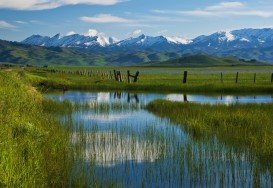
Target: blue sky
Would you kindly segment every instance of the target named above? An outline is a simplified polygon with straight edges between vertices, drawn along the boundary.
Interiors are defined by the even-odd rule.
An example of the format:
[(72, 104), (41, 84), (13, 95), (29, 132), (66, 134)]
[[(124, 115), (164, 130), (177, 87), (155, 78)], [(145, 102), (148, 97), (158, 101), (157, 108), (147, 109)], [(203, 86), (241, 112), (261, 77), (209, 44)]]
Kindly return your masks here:
[(273, 0), (265, 0), (261, 1), (253, 0), (229, 1), (207, 0), (0, 0), (0, 38), (6, 40), (19, 41), (33, 34), (52, 36), (58, 33), (65, 35), (73, 32), (81, 34), (86, 33), (90, 28), (92, 32), (97, 31), (108, 36), (113, 36), (122, 39), (139, 35), (143, 33), (149, 35), (153, 35), (178, 36), (188, 38), (193, 38), (202, 34), (209, 34), (217, 31), (228, 30), (243, 28), (254, 28), (273, 27)]

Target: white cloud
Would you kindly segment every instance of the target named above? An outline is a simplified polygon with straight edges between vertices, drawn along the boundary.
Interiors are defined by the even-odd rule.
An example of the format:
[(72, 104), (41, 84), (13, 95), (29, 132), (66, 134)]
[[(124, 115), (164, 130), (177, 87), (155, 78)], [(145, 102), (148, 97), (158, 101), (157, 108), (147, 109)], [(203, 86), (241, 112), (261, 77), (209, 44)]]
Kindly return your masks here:
[(131, 34), (135, 35), (138, 35), (142, 33), (142, 30), (139, 29), (132, 32), (134, 33)]
[(243, 16), (257, 16), (266, 18), (273, 17), (273, 12), (271, 11), (264, 11), (254, 10), (250, 10), (248, 11), (244, 11), (230, 12), (226, 12), (232, 15)]
[(214, 12), (203, 10), (193, 10), (191, 11), (180, 11), (176, 13), (178, 13), (191, 16), (217, 16), (218, 14)]
[(40, 10), (57, 8), (58, 7), (68, 5), (86, 4), (95, 5), (105, 5), (103, 6), (118, 4), (116, 3), (124, 2), (121, 0), (1, 0), (0, 3), (0, 8), (5, 8), (23, 10)]
[(29, 24), (27, 22), (18, 20), (14, 22), (17, 22), (15, 23), (24, 24)]
[(0, 29), (12, 29), (16, 28), (16, 26), (9, 23), (3, 20), (0, 20)]
[(85, 22), (92, 23), (127, 23), (131, 22), (130, 20), (123, 18), (111, 15), (112, 14), (101, 14), (97, 15), (93, 17), (88, 17), (84, 16), (79, 19)]
[(241, 8), (245, 6), (243, 3), (239, 2), (223, 2), (216, 5), (210, 6), (209, 6), (205, 9), (208, 10), (217, 11), (221, 10), (234, 9)]
[(215, 5), (209, 6), (206, 7), (202, 9), (188, 10), (183, 11), (165, 10), (153, 10), (154, 13), (163, 14), (167, 14), (184, 15), (189, 16), (208, 17), (216, 17), (237, 16), (254, 16), (267, 18), (269, 17), (273, 17), (273, 12), (268, 10), (268, 9), (263, 10), (259, 9), (256, 10), (246, 6), (247, 5), (240, 2), (233, 1), (235, 2), (223, 2)]

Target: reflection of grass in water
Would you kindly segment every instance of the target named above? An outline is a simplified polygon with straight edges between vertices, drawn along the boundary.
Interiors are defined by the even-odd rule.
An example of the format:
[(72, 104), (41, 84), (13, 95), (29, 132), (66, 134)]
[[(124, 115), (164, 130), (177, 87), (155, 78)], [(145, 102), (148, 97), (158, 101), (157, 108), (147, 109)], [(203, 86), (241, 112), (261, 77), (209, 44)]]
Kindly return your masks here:
[(212, 141), (207, 143), (202, 142), (194, 143), (196, 144), (189, 143), (182, 147), (180, 161), (181, 159), (180, 166), (181, 172), (184, 172), (183, 177), (190, 177), (192, 186), (203, 187), (209, 185), (215, 187), (232, 187), (236, 186), (243, 187), (262, 187), (267, 186), (271, 184), (271, 178), (272, 178), (268, 172), (262, 172), (256, 159), (249, 151), (239, 152), (230, 147), (226, 147), (221, 144), (217, 142)]
[(261, 161), (261, 164), (265, 165), (265, 168), (269, 168), (272, 173), (273, 171), (272, 159), (273, 155), (273, 142), (272, 138), (273, 134), (273, 115), (272, 117), (273, 109), (273, 105), (271, 104), (255, 105), (257, 104), (239, 105), (239, 104), (227, 106), (223, 105), (204, 105), (188, 103), (181, 103), (158, 100), (149, 104), (147, 108), (160, 117), (168, 117), (173, 121), (181, 124), (196, 137), (200, 137), (206, 135), (215, 134), (218, 139), (229, 145), (238, 147), (239, 148), (250, 148), (258, 157)]
[(98, 114), (100, 113), (109, 114), (110, 112), (119, 113), (126, 111), (137, 111), (145, 107), (141, 104), (135, 103), (130, 103), (116, 102), (108, 103), (92, 102), (89, 102), (85, 103), (77, 103), (73, 104), (73, 110), (76, 111), (83, 111), (94, 110), (94, 112)]
[(166, 154), (166, 141), (160, 132), (151, 132), (150, 127), (140, 132), (142, 133), (131, 132), (129, 126), (127, 128), (119, 129), (114, 127), (110, 130), (106, 131), (100, 131), (96, 129), (98, 128), (93, 128), (89, 131), (85, 129), (84, 132), (81, 127), (72, 134), (72, 142), (77, 148), (81, 148), (76, 153), (81, 160), (94, 161), (96, 165), (110, 166), (125, 162), (126, 161), (134, 161), (139, 163), (144, 161), (148, 161), (153, 162), (161, 157)]
[[(125, 182), (122, 181), (129, 177), (124, 175), (124, 179), (117, 181), (112, 177), (108, 173), (113, 171), (107, 171), (107, 169), (114, 169), (114, 174), (120, 173), (120, 169), (114, 166), (122, 165), (125, 170), (128, 164), (132, 163), (153, 162), (162, 158), (166, 155), (167, 145), (168, 144), (161, 133), (162, 132), (155, 133), (149, 128), (143, 130), (143, 134), (130, 131), (129, 125), (128, 128), (118, 129), (119, 125), (113, 125), (112, 129), (105, 131), (98, 130), (98, 125), (94, 125), (89, 128), (83, 128), (83, 125), (80, 121), (76, 123), (78, 128), (72, 134), (72, 142), (75, 149), (75, 159), (77, 165), (74, 171), (74, 175), (72, 178), (75, 185), (85, 185), (102, 186), (111, 185), (117, 187), (122, 187)], [(102, 167), (105, 172), (105, 178), (99, 177), (96, 169)]]

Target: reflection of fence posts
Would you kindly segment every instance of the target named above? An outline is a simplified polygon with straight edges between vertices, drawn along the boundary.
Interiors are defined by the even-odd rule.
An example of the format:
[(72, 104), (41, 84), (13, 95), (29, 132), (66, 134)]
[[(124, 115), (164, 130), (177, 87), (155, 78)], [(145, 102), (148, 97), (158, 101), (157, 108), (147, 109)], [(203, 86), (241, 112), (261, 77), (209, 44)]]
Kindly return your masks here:
[(187, 81), (187, 78), (188, 72), (186, 71), (184, 71), (183, 81), (184, 85)]
[(183, 100), (184, 102), (188, 102), (187, 95), (185, 93), (183, 96)]
[(131, 97), (130, 93), (128, 93), (127, 100), (128, 103), (130, 103), (132, 98), (135, 99), (136, 103), (139, 103), (139, 99), (137, 94), (133, 94)]
[(114, 95), (114, 99), (121, 99), (121, 92), (115, 92)]
[(239, 72), (236, 73), (236, 78), (235, 82), (238, 83)]
[(130, 74), (130, 72), (128, 69), (127, 73), (127, 77), (128, 83), (132, 82), (130, 80), (130, 78), (133, 78), (133, 82), (137, 82), (137, 80), (139, 75), (139, 71), (137, 71), (135, 75)]

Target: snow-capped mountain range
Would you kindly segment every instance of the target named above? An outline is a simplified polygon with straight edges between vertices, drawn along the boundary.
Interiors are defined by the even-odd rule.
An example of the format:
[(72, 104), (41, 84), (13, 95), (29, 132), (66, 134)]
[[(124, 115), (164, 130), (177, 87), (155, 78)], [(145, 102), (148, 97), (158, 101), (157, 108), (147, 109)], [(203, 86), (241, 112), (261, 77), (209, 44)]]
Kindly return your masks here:
[(182, 45), (190, 43), (191, 41), (183, 38), (177, 37), (167, 37), (159, 36), (155, 37), (142, 35), (138, 37), (134, 38), (130, 38), (123, 40), (119, 41), (119, 40), (113, 37), (107, 37), (99, 34), (95, 35), (86, 35), (74, 34), (63, 36), (61, 34), (57, 34), (52, 37), (37, 35), (33, 35), (29, 37), (22, 41), (22, 43), (32, 45), (36, 45), (48, 47), (77, 47), (81, 48), (104, 47), (115, 47), (113, 46), (121, 47), (136, 46), (149, 47), (155, 45), (160, 45), (160, 44), (164, 45), (168, 44), (169, 45)]
[(216, 53), (220, 53), (238, 49), (246, 49), (265, 48), (273, 46), (273, 29), (269, 28), (263, 29), (244, 29), (238, 30), (217, 32), (207, 36), (203, 35), (192, 39), (187, 39), (180, 37), (151, 36), (141, 35), (139, 37), (124, 39), (126, 40), (118, 40), (113, 37), (107, 37), (103, 34), (91, 32), (86, 35), (74, 34), (74, 33), (64, 36), (58, 34), (52, 37), (36, 35), (33, 35), (22, 41), (23, 44), (36, 45), (48, 47), (68, 47), (90, 49), (100, 49), (98, 50), (106, 49), (117, 50), (124, 49), (132, 51), (150, 50), (159, 51), (178, 51), (193, 52)]
[(119, 41), (113, 37), (107, 37), (99, 35), (95, 36), (89, 36), (77, 34), (75, 34), (64, 36), (59, 35), (61, 34), (56, 34), (56, 35), (52, 37), (36, 35), (33, 35), (30, 37), (21, 42), (23, 43), (32, 45), (36, 45), (48, 47), (96, 47), (100, 46), (101, 47), (105, 47), (115, 43)]

